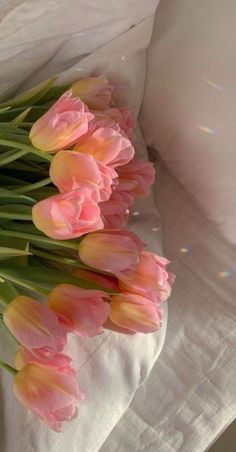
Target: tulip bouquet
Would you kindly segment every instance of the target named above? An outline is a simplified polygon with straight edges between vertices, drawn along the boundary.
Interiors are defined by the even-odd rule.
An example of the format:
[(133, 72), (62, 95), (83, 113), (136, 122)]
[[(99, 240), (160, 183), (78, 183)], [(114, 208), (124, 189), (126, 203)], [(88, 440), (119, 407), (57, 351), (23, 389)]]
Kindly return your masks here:
[(31, 410), (56, 431), (61, 431), (62, 422), (76, 418), (78, 402), (83, 396), (76, 378), (71, 359), (64, 351), (69, 335), (74, 334), (85, 339), (102, 333), (105, 328), (124, 334), (147, 333), (155, 331), (161, 327), (162, 314), (161, 303), (168, 298), (174, 278), (166, 269), (168, 261), (144, 249), (144, 244), (134, 233), (127, 229), (129, 214), (136, 197), (147, 196), (154, 177), (154, 170), (151, 163), (136, 159), (133, 138), (135, 123), (131, 109), (116, 107), (114, 89), (105, 77), (80, 79), (71, 86), (54, 86), (54, 80), (50, 80), (16, 98), (0, 104), (0, 301), (2, 306), (0, 317), (2, 323), (16, 339), (17, 351), (12, 364), (0, 360), (0, 366), (13, 374), (13, 390), (16, 397), (25, 407)]

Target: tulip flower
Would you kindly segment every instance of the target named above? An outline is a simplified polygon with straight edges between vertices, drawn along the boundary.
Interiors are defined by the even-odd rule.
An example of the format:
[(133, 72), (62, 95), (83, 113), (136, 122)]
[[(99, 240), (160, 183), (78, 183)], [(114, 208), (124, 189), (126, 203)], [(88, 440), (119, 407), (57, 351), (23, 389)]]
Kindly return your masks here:
[(117, 177), (117, 173), (113, 169), (98, 163), (91, 155), (83, 154), (73, 151), (59, 151), (53, 158), (50, 169), (50, 176), (53, 182), (61, 193), (67, 193), (76, 190), (83, 190), (84, 187), (90, 190), (93, 200), (97, 202), (109, 199), (111, 192), (111, 188), (113, 181), (113, 179)]
[(129, 163), (118, 168), (119, 181), (118, 190), (127, 192), (135, 197), (147, 197), (150, 193), (150, 187), (153, 183), (155, 178), (155, 171), (152, 163), (150, 162), (132, 159)]
[(119, 286), (121, 290), (138, 294), (151, 299), (157, 302), (165, 301), (170, 295), (171, 291), (171, 287), (175, 279), (174, 275), (168, 272), (166, 268), (169, 262), (167, 259), (146, 251), (142, 251), (140, 254), (139, 264), (136, 270), (129, 279), (122, 275), (119, 282)]
[(92, 109), (102, 110), (107, 109), (111, 105), (112, 99), (113, 87), (109, 83), (106, 77), (101, 76), (99, 77), (91, 77), (82, 79), (72, 85), (72, 92), (74, 96), (78, 96), (84, 102)]
[(17, 296), (14, 300), (9, 303), (3, 314), (4, 322), (10, 331), (22, 345), (28, 349), (35, 356), (43, 359), (45, 358), (49, 358), (54, 354), (59, 352), (64, 348), (66, 341), (66, 334), (59, 322), (56, 315), (46, 306), (35, 300), (25, 296)]
[(112, 193), (109, 199), (105, 202), (100, 203), (99, 205), (101, 212), (101, 217), (103, 221), (105, 229), (124, 229), (127, 227), (127, 223), (129, 218), (130, 208), (133, 204), (134, 200), (133, 196), (129, 192), (123, 191), (125, 192), (119, 192), (119, 185)]
[(36, 227), (50, 237), (56, 239), (70, 239), (75, 238), (87, 233), (103, 228), (103, 223), (100, 217), (100, 209), (97, 204), (92, 198), (90, 189), (76, 190), (68, 193), (55, 195), (47, 198), (39, 202), (33, 206), (32, 213), (33, 221)]
[(120, 128), (125, 134), (125, 135), (131, 139), (132, 137), (135, 125), (135, 120), (132, 109), (128, 108), (112, 108), (107, 110), (106, 110), (102, 113), (115, 121), (115, 122), (119, 124)]
[(140, 295), (128, 293), (124, 293), (120, 295), (116, 295), (112, 297), (111, 306), (111, 311), (109, 317), (112, 322), (120, 327), (127, 329), (134, 332), (138, 332), (147, 333), (155, 331), (161, 327), (162, 312), (159, 307), (154, 304), (151, 300)]
[(86, 337), (94, 336), (98, 334), (102, 331), (102, 327), (109, 315), (110, 307), (107, 301), (109, 297), (106, 293), (96, 290), (86, 290), (72, 285), (62, 284), (57, 286), (49, 293), (48, 302), (50, 309), (56, 313), (60, 321), (67, 331), (75, 333), (79, 336)]
[(77, 404), (84, 397), (76, 380), (75, 376), (61, 369), (58, 369), (41, 364), (29, 364), (22, 368), (15, 376), (13, 384), (13, 390), (16, 397), (22, 405), (36, 414), (56, 432), (60, 432), (62, 428), (62, 422), (66, 421), (70, 421), (77, 417), (78, 413)]
[(87, 134), (90, 135), (97, 130), (101, 128), (108, 128), (112, 129), (117, 132), (120, 132), (121, 130), (119, 123), (110, 116), (105, 114), (105, 112), (97, 111), (92, 110), (94, 115), (93, 119), (89, 122), (89, 126)]
[(93, 132), (91, 135), (87, 134), (79, 139), (74, 148), (77, 152), (84, 153), (94, 156), (93, 157), (101, 163), (108, 165), (114, 168), (118, 166), (123, 165), (127, 163), (133, 158), (134, 154), (134, 149), (129, 139), (123, 136), (115, 130), (107, 127), (101, 127)]
[(57, 353), (51, 357), (46, 359), (46, 358), (43, 359), (33, 354), (27, 349), (23, 347), (20, 347), (15, 355), (14, 360), (15, 367), (19, 371), (24, 367), (29, 364), (40, 364), (51, 367), (69, 374), (74, 375), (76, 374), (75, 370), (71, 366), (72, 358), (66, 355), (61, 353)]
[(43, 151), (48, 151), (46, 152), (61, 150), (72, 145), (84, 134), (88, 131), (88, 123), (93, 117), (84, 103), (77, 97), (73, 97), (71, 89), (61, 96), (55, 104), (41, 117), (35, 122), (30, 131), (30, 135), (29, 136), (32, 143), (35, 147)]
[(83, 238), (79, 245), (79, 256), (82, 261), (89, 266), (105, 271), (113, 273), (117, 277), (124, 275), (128, 278), (136, 269), (139, 262), (139, 255), (144, 245), (133, 232), (113, 229), (115, 230), (104, 230), (98, 233), (92, 233)]

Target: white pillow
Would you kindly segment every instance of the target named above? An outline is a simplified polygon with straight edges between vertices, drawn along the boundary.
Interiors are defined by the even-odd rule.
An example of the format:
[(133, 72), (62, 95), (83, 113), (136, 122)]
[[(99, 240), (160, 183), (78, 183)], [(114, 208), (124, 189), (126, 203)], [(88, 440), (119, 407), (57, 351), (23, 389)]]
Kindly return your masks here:
[(236, 8), (236, 0), (228, 0), (226, 5), (222, 0), (163, 0), (159, 6), (151, 45), (148, 52), (146, 89), (141, 117), (142, 126), (147, 143), (157, 150), (174, 175), (194, 197), (210, 219), (215, 223), (229, 240), (236, 244), (236, 82), (236, 65), (235, 50), (236, 30), (235, 26)]

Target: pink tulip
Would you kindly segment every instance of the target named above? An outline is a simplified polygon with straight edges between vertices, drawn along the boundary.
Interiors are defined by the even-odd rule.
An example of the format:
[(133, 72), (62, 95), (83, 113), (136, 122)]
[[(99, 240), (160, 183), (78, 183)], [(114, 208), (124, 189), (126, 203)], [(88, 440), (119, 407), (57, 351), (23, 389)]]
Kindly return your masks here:
[(14, 360), (16, 370), (20, 370), (24, 367), (29, 364), (40, 364), (54, 368), (60, 371), (62, 371), (71, 375), (75, 375), (76, 374), (75, 370), (71, 367), (72, 359), (68, 356), (64, 354), (57, 353), (50, 358), (46, 359), (46, 358), (42, 359), (33, 355), (30, 351), (23, 347), (20, 347), (16, 354)]
[(75, 376), (61, 369), (60, 370), (46, 365), (38, 364), (29, 364), (22, 368), (15, 376), (13, 384), (13, 390), (16, 397), (22, 405), (33, 412), (51, 427), (55, 432), (60, 432), (62, 428), (62, 422), (66, 421), (70, 421), (77, 417), (78, 413), (77, 404), (84, 397), (76, 380)]
[(92, 112), (94, 115), (93, 119), (89, 122), (88, 134), (90, 135), (97, 130), (101, 128), (108, 128), (112, 129), (117, 132), (121, 132), (121, 129), (118, 122), (111, 118), (111, 116), (105, 114), (105, 112), (95, 111), (93, 110)]
[(66, 342), (66, 336), (65, 331), (60, 325), (56, 315), (46, 306), (26, 296), (17, 296), (13, 301), (9, 303), (3, 314), (4, 323), (20, 343), (29, 350), (32, 354), (40, 359), (45, 359), (49, 358), (54, 354), (61, 351), (64, 347)]
[(111, 167), (98, 162), (97, 163), (100, 171), (101, 179), (101, 183), (99, 187), (100, 196), (100, 200), (101, 202), (108, 201), (110, 198), (112, 194), (113, 187), (116, 183), (117, 177), (118, 179), (117, 174), (115, 170)]
[(37, 148), (44, 151), (54, 151), (61, 150), (72, 145), (84, 134), (88, 131), (88, 123), (93, 117), (84, 103), (77, 97), (73, 97), (71, 89), (61, 96), (55, 104), (40, 118), (35, 122), (30, 131), (30, 139), (33, 145)]
[(90, 135), (87, 134), (79, 139), (74, 149), (75, 150), (81, 153), (85, 153), (93, 156), (97, 160), (101, 163), (108, 165), (114, 168), (126, 164), (133, 158), (134, 154), (134, 149), (129, 139), (123, 136), (115, 130), (107, 127), (103, 127), (96, 130)]
[(55, 287), (50, 293), (48, 297), (48, 302), (49, 306), (57, 315), (61, 323), (67, 331), (75, 333), (79, 336), (86, 337), (94, 336), (102, 332), (102, 327), (109, 315), (110, 307), (106, 300), (109, 300), (109, 296), (104, 292), (96, 290), (86, 290), (72, 285), (62, 284)]
[(143, 244), (135, 234), (129, 231), (117, 230), (104, 230), (101, 232), (90, 234), (83, 238), (79, 245), (79, 255), (82, 261), (88, 265), (103, 271), (111, 272), (118, 277), (124, 275), (128, 277), (134, 272), (138, 265), (140, 252), (143, 248)]
[(115, 121), (115, 122), (119, 124), (120, 128), (125, 134), (125, 135), (131, 139), (132, 138), (135, 125), (135, 120), (132, 109), (128, 108), (112, 108), (107, 110), (106, 110), (102, 113)]
[(103, 228), (103, 223), (100, 217), (100, 209), (96, 203), (92, 198), (93, 197), (91, 191), (85, 189), (83, 190), (75, 190), (69, 193), (52, 196), (41, 201), (34, 205), (32, 211), (32, 215), (33, 221), (36, 227), (50, 237), (56, 239), (70, 239), (75, 238), (87, 233)]
[(129, 218), (130, 207), (134, 204), (134, 198), (131, 192), (127, 191), (121, 191), (119, 184), (114, 190), (111, 195), (109, 199), (105, 202), (100, 203), (101, 216), (103, 220), (104, 226), (107, 229), (122, 229), (127, 227), (127, 223)]
[(109, 199), (112, 189), (113, 179), (117, 177), (117, 173), (113, 169), (99, 163), (90, 155), (86, 154), (82, 154), (74, 151), (59, 151), (53, 158), (50, 169), (50, 177), (61, 193), (67, 193), (76, 190), (82, 190), (85, 188), (90, 190), (92, 199), (97, 202)]
[(84, 280), (96, 283), (102, 287), (107, 289), (111, 289), (113, 291), (119, 292), (118, 280), (115, 277), (106, 275), (99, 274), (95, 272), (81, 269), (77, 268), (79, 269), (77, 269), (73, 271), (73, 275)]
[(147, 333), (155, 331), (161, 327), (162, 312), (159, 307), (155, 305), (152, 301), (140, 295), (135, 294), (131, 293), (124, 293), (120, 295), (116, 295), (112, 297), (111, 307), (111, 311), (109, 317), (112, 322), (120, 327), (127, 329), (134, 332), (138, 332)]
[(138, 294), (151, 299), (154, 301), (159, 302), (165, 301), (170, 295), (171, 291), (171, 286), (174, 282), (174, 275), (170, 274), (166, 269), (169, 262), (167, 259), (146, 251), (142, 251), (140, 255), (139, 264), (137, 269), (131, 278), (128, 278), (121, 276), (119, 284), (121, 290)]
[(110, 106), (112, 102), (113, 87), (109, 83), (106, 77), (101, 76), (99, 77), (94, 77), (84, 78), (76, 82), (72, 86), (72, 91), (74, 96), (78, 96), (84, 102), (88, 105), (90, 109), (104, 110)]
[[(126, 213), (114, 214), (108, 214), (104, 215), (102, 214), (102, 219), (104, 224), (104, 228), (107, 229), (126, 229), (127, 227), (129, 216), (129, 212), (124, 212)], [(101, 211), (102, 212), (102, 208)]]
[(119, 182), (120, 191), (125, 191), (131, 194), (135, 197), (147, 197), (150, 193), (150, 187), (153, 183), (155, 178), (155, 171), (151, 162), (144, 161), (132, 159), (129, 163), (118, 168)]

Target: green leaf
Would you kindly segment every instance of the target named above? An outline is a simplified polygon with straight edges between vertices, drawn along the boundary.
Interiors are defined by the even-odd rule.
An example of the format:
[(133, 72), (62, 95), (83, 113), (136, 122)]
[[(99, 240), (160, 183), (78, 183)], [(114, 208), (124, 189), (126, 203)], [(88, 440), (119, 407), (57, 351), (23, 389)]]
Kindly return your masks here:
[(32, 208), (29, 206), (25, 205), (11, 204), (7, 204), (9, 205), (0, 206), (0, 218), (9, 218), (27, 220), (31, 220), (32, 216)]
[(31, 110), (31, 107), (30, 107), (26, 109), (13, 119), (11, 123), (16, 126), (18, 127), (19, 126), (24, 122), (24, 120), (28, 114)]
[(28, 251), (14, 248), (2, 247), (0, 245), (0, 260), (9, 258), (19, 256), (32, 255), (30, 254), (33, 254)]
[(24, 130), (16, 126), (15, 124), (6, 122), (0, 122), (0, 133), (1, 135), (9, 132), (21, 135), (27, 135), (27, 132)]
[(35, 200), (32, 198), (25, 195), (18, 194), (10, 191), (1, 187), (0, 188), (0, 205), (13, 204), (17, 203), (18, 204), (31, 205), (35, 203)]
[(7, 101), (0, 104), (0, 108), (5, 107), (17, 107), (27, 105), (33, 105), (46, 95), (46, 94), (55, 81), (55, 77), (52, 78), (25, 92), (17, 97)]
[(4, 279), (3, 281), (0, 281), (0, 303), (6, 306), (10, 302), (18, 295), (18, 293), (15, 288), (14, 288), (10, 282)]
[(94, 283), (86, 281), (76, 277), (65, 274), (65, 273), (47, 268), (27, 267), (9, 266), (4, 263), (4, 267), (1, 263), (0, 266), (0, 277), (8, 280), (17, 285), (30, 289), (43, 294), (48, 294), (56, 285), (61, 284), (70, 284), (81, 288), (97, 290), (102, 290), (106, 292), (111, 293), (110, 289), (105, 289), (98, 285)]
[(62, 94), (70, 88), (70, 85), (62, 85), (58, 86), (53, 86), (47, 91), (46, 95), (43, 96), (38, 103), (39, 103), (39, 105), (47, 103), (52, 101), (56, 101)]
[[(23, 107), (19, 107), (13, 108), (8, 107), (4, 109), (0, 110), (0, 120), (4, 122), (9, 122), (13, 120), (19, 115), (26, 110), (24, 105)], [(43, 106), (31, 106), (31, 109), (27, 116), (28, 121), (35, 121), (40, 117), (47, 111), (49, 107)]]
[(3, 154), (0, 154), (0, 167), (6, 165), (7, 165), (13, 161), (14, 161), (22, 157), (27, 154), (27, 151), (22, 150), (18, 150), (20, 151), (14, 149), (9, 151), (8, 151)]
[(0, 115), (4, 113), (10, 109), (12, 107), (3, 107), (5, 108), (0, 108)]

